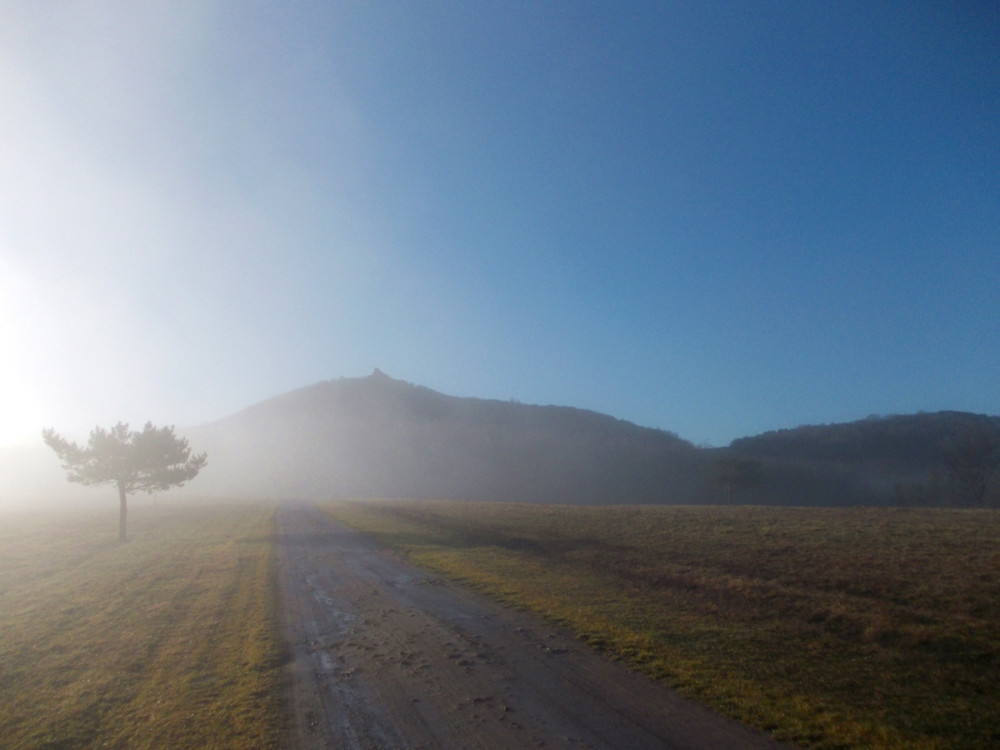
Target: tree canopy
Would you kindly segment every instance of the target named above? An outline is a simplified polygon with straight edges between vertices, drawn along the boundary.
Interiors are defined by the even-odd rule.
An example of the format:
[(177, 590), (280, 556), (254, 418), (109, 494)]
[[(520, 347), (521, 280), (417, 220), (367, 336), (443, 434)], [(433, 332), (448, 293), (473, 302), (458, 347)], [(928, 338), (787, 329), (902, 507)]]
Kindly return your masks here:
[(55, 451), (67, 473), (68, 481), (85, 485), (115, 484), (118, 490), (120, 502), (120, 516), (119, 539), (125, 542), (126, 497), (138, 491), (148, 492), (161, 491), (180, 486), (196, 476), (206, 464), (208, 458), (204, 453), (192, 456), (187, 440), (176, 436), (172, 426), (159, 428), (147, 423), (142, 431), (131, 431), (128, 424), (118, 422), (110, 431), (97, 426), (91, 433), (86, 448), (59, 436), (52, 428), (43, 431), (43, 437), (47, 445)]

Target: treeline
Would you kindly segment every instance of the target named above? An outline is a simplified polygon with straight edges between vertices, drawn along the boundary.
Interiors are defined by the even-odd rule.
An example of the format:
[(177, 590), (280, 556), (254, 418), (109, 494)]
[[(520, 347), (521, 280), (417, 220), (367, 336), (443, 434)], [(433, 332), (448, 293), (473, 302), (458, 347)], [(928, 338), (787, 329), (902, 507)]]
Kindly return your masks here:
[(802, 426), (735, 440), (713, 460), (733, 461), (736, 457), (756, 463), (763, 478), (757, 485), (744, 487), (744, 496), (766, 494), (772, 503), (784, 504), (941, 506), (972, 507), (1000, 505), (1000, 418), (953, 411), (910, 415), (874, 416), (850, 423)]

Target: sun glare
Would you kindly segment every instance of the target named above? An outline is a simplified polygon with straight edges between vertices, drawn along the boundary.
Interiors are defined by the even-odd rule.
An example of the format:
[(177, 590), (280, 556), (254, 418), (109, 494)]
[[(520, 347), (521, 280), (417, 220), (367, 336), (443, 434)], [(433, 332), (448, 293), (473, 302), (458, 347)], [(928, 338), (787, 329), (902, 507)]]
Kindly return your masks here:
[(22, 445), (40, 442), (40, 432), (44, 426), (44, 409), (36, 393), (17, 373), (5, 368), (0, 371), (0, 446), (17, 444)]
[(15, 349), (11, 357), (11, 350), (6, 346), (7, 340), (6, 331), (1, 331), (0, 340), (9, 357), (8, 366), (0, 369), (0, 446), (17, 444), (21, 445), (35, 443), (40, 440), (40, 432), (44, 425), (44, 408), (38, 395), (18, 370), (18, 354)]
[(31, 382), (29, 367), (29, 348), (32, 335), (41, 335), (32, 329), (33, 316), (28, 297), (29, 285), (27, 279), (9, 264), (0, 261), (0, 349), (3, 353), (4, 363), (0, 370), (0, 445), (23, 444), (37, 441), (39, 433), (42, 428), (43, 410), (41, 400)]

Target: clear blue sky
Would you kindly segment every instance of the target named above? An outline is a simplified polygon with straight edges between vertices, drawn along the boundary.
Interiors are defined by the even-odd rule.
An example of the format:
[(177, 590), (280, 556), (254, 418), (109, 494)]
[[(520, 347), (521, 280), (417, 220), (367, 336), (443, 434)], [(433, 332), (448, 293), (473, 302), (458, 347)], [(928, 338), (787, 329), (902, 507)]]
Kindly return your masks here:
[(0, 277), (0, 443), (37, 436), (44, 425), (81, 437), (93, 426), (122, 420), (190, 425), (220, 418), (267, 397), (327, 379), (368, 374), (373, 369), (450, 394), (579, 406), (717, 445), (767, 429), (943, 408), (1000, 414), (1000, 6), (991, 2), (297, 2), (129, 2), (13, 0), (0, 6)]

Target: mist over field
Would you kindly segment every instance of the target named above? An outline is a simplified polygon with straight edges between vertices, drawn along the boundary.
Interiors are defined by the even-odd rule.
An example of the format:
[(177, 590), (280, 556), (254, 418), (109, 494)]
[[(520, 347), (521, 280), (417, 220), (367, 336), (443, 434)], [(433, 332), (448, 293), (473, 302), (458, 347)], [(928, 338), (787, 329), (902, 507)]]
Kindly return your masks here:
[[(1000, 398), (1000, 322), (995, 309), (1000, 207), (999, 15), (984, 4), (912, 8), (779, 3), (772, 8), (628, 3), (624, 5), (300, 4), (182, 2), (136, 6), (71, 0), (55, 7), (17, 0), (0, 6), (0, 174), (0, 504), (23, 507), (104, 498), (114, 489), (71, 486), (38, 436), (47, 427), (82, 443), (95, 425), (172, 425), (209, 459), (204, 471), (179, 495), (398, 496), (584, 503), (980, 504), (996, 502), (996, 487), (948, 465), (964, 431), (982, 428), (988, 449)], [(339, 378), (375, 367), (408, 379)]]
[[(329, 746), (557, 746), (755, 746), (719, 740), (719, 712), (804, 748), (1000, 747), (1000, 314), (1000, 2), (668, 2), (153, 0), (0, 0), (0, 747), (260, 748), (311, 747), (325, 728)], [(687, 697), (643, 704), (632, 680), (612, 704), (614, 679), (583, 680), (582, 651), (605, 669)], [(673, 741), (672, 728), (691, 729), (688, 698), (707, 704), (703, 741)], [(491, 614), (440, 598), (447, 588), (465, 602), (488, 593)]]
[(997, 413), (1000, 319), (993, 312), (1000, 265), (1000, 101), (1000, 20), (994, 3), (882, 4), (464, 3), (229, 3), (195, 0), (139, 4), (76, 0), (54, 4), (12, 0), (0, 8), (0, 340), (0, 445), (35, 445), (45, 426), (82, 441), (95, 425), (152, 423), (184, 430), (220, 420), (283, 392), (376, 367), (442, 393), (469, 398), (570, 406), (678, 434), (698, 447), (803, 424), (843, 424), (870, 414)]
[(46, 510), (56, 507), (93, 507), (99, 505), (107, 505), (115, 499), (113, 488), (84, 487), (68, 483), (57, 458), (42, 442), (40, 436), (37, 445), (11, 446), (0, 447), (0, 510)]
[[(1000, 454), (1000, 417), (954, 412), (877, 416), (842, 424), (800, 426), (737, 439), (727, 448), (698, 447), (676, 435), (579, 408), (451, 396), (394, 378), (376, 369), (370, 376), (325, 381), (268, 399), (214, 422), (177, 430), (195, 453), (208, 452), (208, 464), (184, 486), (150, 496), (138, 492), (132, 502), (144, 503), (163, 498), (291, 498), (321, 500), (333, 498), (394, 498), (478, 500), (595, 505), (638, 504), (750, 504), (791, 506), (975, 506), (996, 504), (1000, 496), (996, 468)], [(54, 453), (40, 445), (0, 449), (0, 504), (4, 507), (44, 507), (62, 503), (85, 504), (115, 501), (114, 486), (88, 487), (68, 483)], [(956, 447), (971, 436), (982, 440), (978, 460), (985, 479), (981, 496), (971, 496), (954, 461)]]

